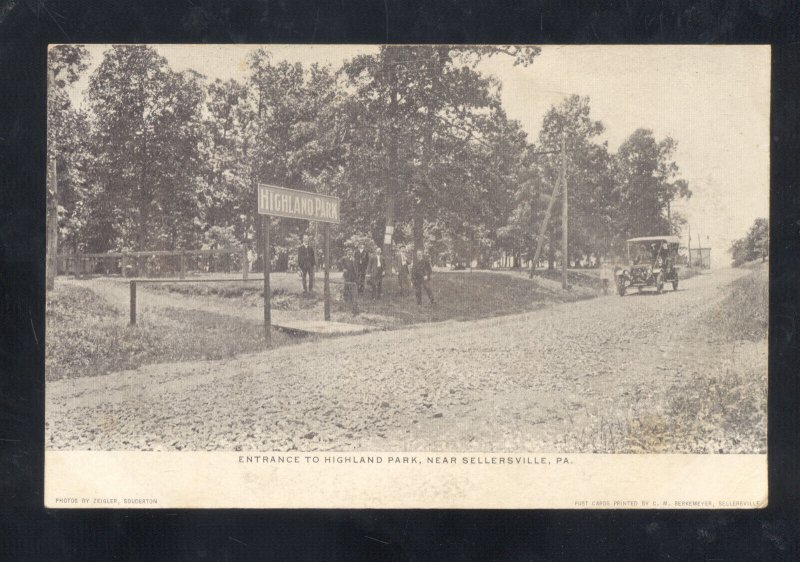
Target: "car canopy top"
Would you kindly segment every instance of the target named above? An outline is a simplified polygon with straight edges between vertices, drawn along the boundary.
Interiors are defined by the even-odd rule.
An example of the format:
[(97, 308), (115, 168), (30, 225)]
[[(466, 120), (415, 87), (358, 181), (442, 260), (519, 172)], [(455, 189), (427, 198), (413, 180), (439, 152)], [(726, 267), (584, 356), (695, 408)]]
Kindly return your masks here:
[(637, 237), (637, 238), (628, 239), (626, 243), (649, 242), (663, 242), (665, 241), (671, 244), (680, 244), (680, 239), (678, 236), (670, 235), (665, 235), (663, 236)]

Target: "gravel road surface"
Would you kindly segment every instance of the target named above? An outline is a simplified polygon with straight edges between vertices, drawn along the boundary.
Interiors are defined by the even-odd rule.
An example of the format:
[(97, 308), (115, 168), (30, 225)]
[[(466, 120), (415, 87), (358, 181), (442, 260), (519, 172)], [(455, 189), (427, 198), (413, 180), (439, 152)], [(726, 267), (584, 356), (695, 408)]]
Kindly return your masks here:
[(401, 451), (471, 450), (487, 452), (561, 450), (563, 436), (589, 424), (599, 416), (616, 415), (660, 401), (676, 381), (708, 379), (728, 369), (766, 369), (766, 344), (725, 343), (698, 320), (725, 296), (724, 287), (747, 270), (716, 270), (683, 282), (677, 292), (631, 294), (556, 305), (534, 312), (470, 322), (450, 322), (306, 343), (228, 360), (154, 365), (131, 371), (51, 382), (47, 386), (46, 446), (51, 449), (308, 451), (341, 450)]

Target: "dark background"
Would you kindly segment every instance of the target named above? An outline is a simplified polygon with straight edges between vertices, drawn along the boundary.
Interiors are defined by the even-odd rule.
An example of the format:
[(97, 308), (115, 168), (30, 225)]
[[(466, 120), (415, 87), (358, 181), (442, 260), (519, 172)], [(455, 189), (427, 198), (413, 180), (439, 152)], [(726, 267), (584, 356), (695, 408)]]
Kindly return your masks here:
[[(483, 2), (460, 0), (418, 3), (389, 0), (368, 1), (214, 0), (2, 0), (0, 8), (0, 360), (0, 558), (11, 560), (175, 560), (240, 560), (245, 558), (360, 559), (478, 559), (482, 560), (605, 559), (798, 559), (800, 476), (798, 468), (798, 347), (800, 280), (797, 257), (800, 253), (800, 192), (798, 188), (800, 56), (798, 44), (798, 11), (793, 0), (614, 2), (501, 1)], [(72, 42), (315, 43), (436, 42), (503, 43), (773, 43), (770, 386), (769, 444), (770, 508), (754, 511), (400, 511), (238, 510), (216, 511), (61, 511), (42, 508), (44, 411), (45, 108), (46, 44)]]

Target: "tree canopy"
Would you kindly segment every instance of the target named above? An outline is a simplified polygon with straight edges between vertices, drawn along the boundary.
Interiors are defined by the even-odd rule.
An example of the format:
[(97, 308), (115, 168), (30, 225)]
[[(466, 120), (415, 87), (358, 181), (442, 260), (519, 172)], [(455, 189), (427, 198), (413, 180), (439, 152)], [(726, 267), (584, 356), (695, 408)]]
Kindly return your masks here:
[[(546, 112), (536, 142), (504, 111), (499, 80), (481, 71), (480, 60), (503, 56), (536, 72), (537, 47), (385, 46), (374, 54), (354, 57), (339, 67), (276, 61), (267, 48), (256, 49), (249, 55), (245, 80), (211, 80), (193, 71), (175, 72), (156, 48), (143, 45), (109, 46), (89, 78), (85, 107), (73, 108), (67, 90), (87, 70), (87, 50), (72, 46), (51, 48), (49, 64), (54, 76), (48, 104), (49, 148), (59, 165), (60, 236), (77, 251), (144, 250), (239, 244), (258, 247), (260, 219), (254, 212), (259, 182), (340, 196), (342, 223), (334, 232), (334, 251), (341, 252), (347, 242), (367, 236), (381, 246), (388, 226), (393, 228), (393, 245), (425, 248), (445, 260), (490, 263), (503, 251), (521, 258), (530, 256), (562, 163), (561, 144), (565, 145), (570, 211), (570, 254), (609, 254), (628, 236), (678, 231), (682, 220), (671, 212), (672, 201), (692, 195), (674, 160), (675, 140), (657, 140), (649, 129), (637, 129), (614, 154), (601, 139), (605, 125), (592, 117), (590, 99), (572, 94)], [(312, 226), (306, 221), (279, 219), (271, 221), (276, 265), (286, 267), (288, 249)], [(551, 264), (559, 252), (560, 220), (552, 220), (545, 234)]]
[(757, 218), (747, 233), (744, 237), (733, 242), (729, 250), (731, 254), (734, 266), (738, 267), (747, 262), (759, 259), (765, 262), (769, 254), (769, 219), (765, 218)]

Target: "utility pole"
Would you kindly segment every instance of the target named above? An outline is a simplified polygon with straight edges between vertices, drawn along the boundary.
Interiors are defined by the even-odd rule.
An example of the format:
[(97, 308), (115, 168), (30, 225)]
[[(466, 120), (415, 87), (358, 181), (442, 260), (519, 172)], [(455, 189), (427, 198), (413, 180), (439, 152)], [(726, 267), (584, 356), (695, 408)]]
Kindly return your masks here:
[(568, 289), (567, 269), (569, 264), (568, 253), (568, 190), (566, 176), (566, 156), (565, 139), (562, 135), (562, 144), (561, 149), (562, 153), (561, 172), (561, 176), (563, 184), (562, 188), (563, 192), (562, 197), (562, 289)]
[(668, 223), (668, 230), (669, 230), (668, 234), (673, 234), (672, 224), (671, 219), (671, 200), (668, 200), (667, 203)]
[(698, 252), (700, 263), (700, 267), (702, 270), (703, 266), (703, 261), (702, 246), (700, 234), (699, 233), (697, 234), (698, 238)]
[[(553, 207), (559, 191), (560, 184), (563, 179), (563, 168), (562, 173), (554, 186), (538, 236), (536, 249), (530, 267), (529, 278), (533, 278), (536, 266), (540, 257), (544, 241), (544, 237), (552, 212)], [(535, 152), (534, 156), (554, 153), (557, 151)], [(533, 216), (533, 199), (531, 202), (531, 213)]]

